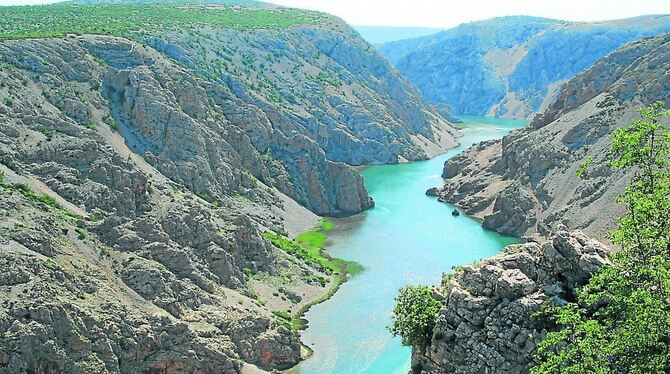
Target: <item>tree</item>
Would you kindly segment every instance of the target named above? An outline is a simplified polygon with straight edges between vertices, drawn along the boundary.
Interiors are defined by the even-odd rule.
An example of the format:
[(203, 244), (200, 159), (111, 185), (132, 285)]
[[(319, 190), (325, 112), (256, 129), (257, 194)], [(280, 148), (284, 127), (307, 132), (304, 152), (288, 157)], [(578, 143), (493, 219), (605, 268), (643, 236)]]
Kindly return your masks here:
[(558, 331), (550, 332), (538, 348), (539, 365), (532, 369), (532, 373), (662, 373), (670, 371), (670, 131), (659, 119), (670, 117), (670, 111), (664, 110), (662, 103), (658, 102), (640, 110), (640, 119), (633, 120), (631, 126), (613, 132), (609, 164), (612, 168), (633, 172), (632, 180), (617, 202), (627, 205), (627, 213), (619, 221), (619, 227), (612, 235), (612, 241), (622, 249), (612, 256), (612, 265), (601, 268), (578, 294), (577, 302), (561, 307), (550, 307), (549, 317), (559, 326)]
[(429, 287), (425, 286), (407, 286), (399, 290), (399, 295), (395, 298), (396, 304), (393, 311), (393, 315), (392, 324), (389, 329), (394, 336), (400, 336), (402, 339), (402, 344), (408, 346), (417, 346), (424, 345), (428, 340), (432, 332), (436, 322), (436, 317), (442, 304), (441, 302), (433, 297), (433, 293)]

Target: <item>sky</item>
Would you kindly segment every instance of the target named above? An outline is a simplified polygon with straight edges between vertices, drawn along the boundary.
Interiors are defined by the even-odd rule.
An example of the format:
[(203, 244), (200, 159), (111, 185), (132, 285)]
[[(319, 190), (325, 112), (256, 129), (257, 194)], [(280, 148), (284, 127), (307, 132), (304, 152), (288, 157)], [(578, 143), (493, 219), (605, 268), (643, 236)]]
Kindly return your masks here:
[[(405, 0), (401, 1), (393, 0), (264, 0), (270, 2), (287, 6), (319, 10), (339, 16), (352, 25), (399, 26), (413, 26), (441, 28), (449, 28), (462, 23), (494, 17), (510, 15), (527, 15), (575, 21), (594, 21), (625, 18), (648, 14), (670, 14), (670, 0)], [(0, 0), (1, 5), (28, 4), (54, 2), (53, 0)]]
[(339, 16), (352, 25), (413, 26), (444, 28), (452, 27), (462, 23), (508, 15), (527, 15), (575, 21), (595, 21), (625, 18), (648, 14), (670, 14), (670, 0), (408, 0), (401, 1), (379, 0), (268, 0), (271, 2), (288, 6), (313, 9), (327, 12)]

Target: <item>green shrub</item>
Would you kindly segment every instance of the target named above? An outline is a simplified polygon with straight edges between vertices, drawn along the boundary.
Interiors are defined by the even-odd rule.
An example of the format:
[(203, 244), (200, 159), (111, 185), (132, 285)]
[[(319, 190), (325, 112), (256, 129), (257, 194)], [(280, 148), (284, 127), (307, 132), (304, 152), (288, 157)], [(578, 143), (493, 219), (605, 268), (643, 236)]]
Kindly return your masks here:
[(392, 324), (389, 328), (392, 334), (402, 338), (402, 344), (408, 346), (420, 346), (425, 345), (432, 333), (436, 320), (437, 314), (442, 304), (439, 300), (435, 299), (430, 288), (426, 286), (407, 286), (399, 290), (399, 294), (395, 299), (396, 304), (393, 311)]
[(42, 133), (46, 137), (47, 141), (51, 141), (53, 139), (54, 131), (53, 129), (47, 128), (40, 128), (38, 131)]
[(78, 235), (78, 239), (82, 240), (86, 238), (86, 232), (81, 228), (76, 226), (75, 231)]
[(3, 6), (0, 21), (0, 39), (13, 38), (63, 37), (69, 34), (99, 34), (124, 36), (133, 31), (163, 31), (176, 28), (194, 30), (196, 26), (209, 25), (216, 27), (228, 27), (242, 30), (264, 28), (286, 28), (294, 25), (315, 23), (319, 22), (319, 13), (295, 9), (239, 9), (212, 7), (202, 4), (193, 4), (186, 7), (179, 4), (96, 4), (83, 6), (72, 2), (63, 2), (58, 4), (27, 6)]
[(279, 311), (275, 310), (277, 311), (272, 311), (273, 314), (279, 318), (287, 321), (291, 321), (292, 320), (292, 316), (289, 312), (283, 311)]
[(63, 209), (53, 197), (45, 194), (41, 195), (34, 192), (28, 185), (24, 184), (15, 184), (14, 187), (15, 189), (26, 197), (32, 199), (32, 200), (46, 205), (58, 209)]
[(580, 166), (576, 172), (575, 173), (576, 177), (582, 178), (585, 174), (587, 170), (593, 162), (593, 159), (590, 155)]
[(93, 214), (86, 217), (86, 221), (87, 220), (91, 222), (96, 222), (100, 221), (100, 217), (99, 217), (95, 214)]
[(664, 111), (662, 103), (656, 103), (640, 111), (641, 119), (633, 120), (630, 127), (616, 130), (612, 137), (610, 164), (613, 168), (633, 172), (633, 177), (618, 201), (626, 205), (627, 212), (619, 221), (619, 227), (610, 238), (622, 249), (612, 256), (612, 264), (601, 268), (578, 294), (578, 300), (563, 307), (550, 306), (545, 315), (558, 326), (557, 331), (550, 332), (538, 348), (537, 357), (540, 364), (531, 370), (533, 374), (569, 373), (670, 373), (670, 241), (670, 130), (658, 119), (670, 117), (670, 111)]

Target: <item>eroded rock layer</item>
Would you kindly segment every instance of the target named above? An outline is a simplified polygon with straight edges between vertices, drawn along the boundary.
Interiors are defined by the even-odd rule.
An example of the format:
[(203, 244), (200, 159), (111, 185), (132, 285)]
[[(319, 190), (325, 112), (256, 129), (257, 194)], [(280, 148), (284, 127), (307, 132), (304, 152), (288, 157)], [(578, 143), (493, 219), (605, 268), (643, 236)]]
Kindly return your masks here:
[(379, 54), (339, 20), (318, 13), (306, 19), (320, 21), (283, 28), (227, 28), (194, 24), (192, 28), (129, 32), (119, 36), (70, 35), (62, 38), (0, 40), (0, 259), (3, 271), (0, 282), (0, 372), (134, 373), (139, 372), (185, 373), (236, 372), (251, 364), (268, 371), (294, 366), (302, 357), (298, 336), (285, 318), (326, 293), (336, 277), (330, 270), (273, 246), (262, 234), (267, 231), (293, 236), (314, 226), (319, 215), (355, 214), (373, 205), (360, 176), (350, 165), (422, 159), (455, 145), (456, 131), (438, 115), (426, 109), (416, 91), (398, 76)]
[(549, 322), (535, 315), (542, 307), (544, 303), (550, 301), (559, 305), (575, 299), (575, 290), (585, 284), (593, 273), (602, 265), (608, 263), (608, 248), (577, 231), (568, 232), (561, 229), (549, 241), (542, 244), (532, 243), (509, 246), (499, 255), (472, 266), (464, 266), (454, 274), (445, 276), (442, 285), (446, 288), (445, 303), (438, 314), (437, 322), (428, 345), (413, 348), (412, 373), (527, 373), (534, 362), (533, 354), (539, 343), (553, 327)]
[[(439, 199), (459, 205), (469, 214), (482, 220), (485, 228), (517, 236), (547, 234), (558, 224), (563, 224), (572, 229), (580, 229), (598, 239), (605, 240), (607, 233), (613, 229), (622, 207), (614, 201), (623, 190), (630, 177), (610, 169), (607, 160), (611, 142), (608, 136), (616, 129), (629, 125), (631, 119), (639, 117), (637, 110), (657, 100), (666, 101), (670, 98), (670, 44), (668, 37), (654, 37), (629, 44), (606, 57), (564, 85), (554, 103), (528, 126), (513, 132), (502, 139), (478, 144), (445, 163), (443, 173), (446, 183), (439, 193)], [(581, 179), (575, 174), (586, 160), (592, 160)]]

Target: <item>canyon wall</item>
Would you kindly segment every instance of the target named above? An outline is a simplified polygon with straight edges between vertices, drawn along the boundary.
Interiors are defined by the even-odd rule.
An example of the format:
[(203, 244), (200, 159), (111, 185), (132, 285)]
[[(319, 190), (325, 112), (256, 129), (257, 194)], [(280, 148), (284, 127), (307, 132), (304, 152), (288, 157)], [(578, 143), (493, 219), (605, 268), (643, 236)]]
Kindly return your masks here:
[[(423, 103), (418, 93), (369, 45), (341, 20), (320, 13), (286, 9), (240, 8), (193, 5), (132, 5), (144, 17), (161, 10), (176, 17), (126, 27), (127, 5), (58, 5), (48, 8), (53, 17), (25, 23), (45, 8), (9, 8), (0, 24), (0, 202), (0, 259), (5, 270), (0, 281), (0, 372), (134, 373), (139, 372), (237, 372), (252, 364), (266, 370), (289, 368), (304, 356), (297, 334), (277, 313), (293, 313), (328, 291), (335, 275), (320, 266), (273, 246), (262, 234), (267, 231), (292, 237), (316, 224), (318, 216), (352, 214), (373, 206), (359, 174), (350, 165), (388, 163), (425, 158), (455, 145), (458, 132)], [(86, 16), (72, 26), (78, 31), (89, 26), (108, 35), (67, 32), (67, 17), (90, 11), (91, 16), (105, 15), (106, 24), (92, 22)], [(181, 11), (220, 12), (211, 24), (205, 16), (191, 24)], [(220, 26), (221, 19), (232, 19), (232, 26)], [(245, 22), (268, 24), (249, 27)]]
[[(614, 202), (628, 182), (628, 176), (610, 168), (607, 162), (611, 142), (609, 136), (615, 129), (628, 126), (633, 118), (639, 117), (637, 110), (657, 100), (666, 101), (670, 98), (670, 77), (667, 72), (670, 65), (670, 46), (667, 35), (631, 43), (604, 58), (565, 84), (554, 102), (527, 127), (514, 131), (502, 139), (478, 144), (446, 162), (442, 173), (446, 181), (439, 194), (439, 200), (453, 203), (464, 209), (466, 213), (482, 220), (485, 228), (518, 236), (542, 236), (548, 234), (556, 224), (563, 224), (572, 229), (579, 229), (596, 238), (605, 240), (607, 233), (615, 227), (616, 219), (622, 212), (622, 207)], [(586, 160), (591, 160), (591, 164), (581, 178), (575, 174)]]
[[(534, 353), (537, 346), (556, 326), (539, 314), (546, 302), (559, 305), (576, 300), (576, 290), (585, 285), (596, 270), (609, 262), (608, 257), (612, 250), (601, 243), (616, 225), (616, 221), (625, 211), (614, 200), (624, 189), (631, 176), (608, 167), (609, 134), (638, 117), (637, 109), (656, 101), (670, 100), (670, 36), (661, 36), (633, 42), (617, 50), (578, 75), (563, 86), (554, 103), (527, 127), (514, 131), (502, 139), (477, 144), (445, 163), (443, 174), (447, 181), (438, 194), (440, 200), (454, 203), (481, 220), (485, 228), (528, 238), (527, 244), (507, 246), (500, 255), (458, 269), (444, 276), (441, 291), (444, 304), (438, 314), (436, 324), (426, 344), (413, 347), (412, 372), (419, 373), (527, 373), (535, 363)], [(581, 179), (575, 174), (586, 159), (591, 160)]]

